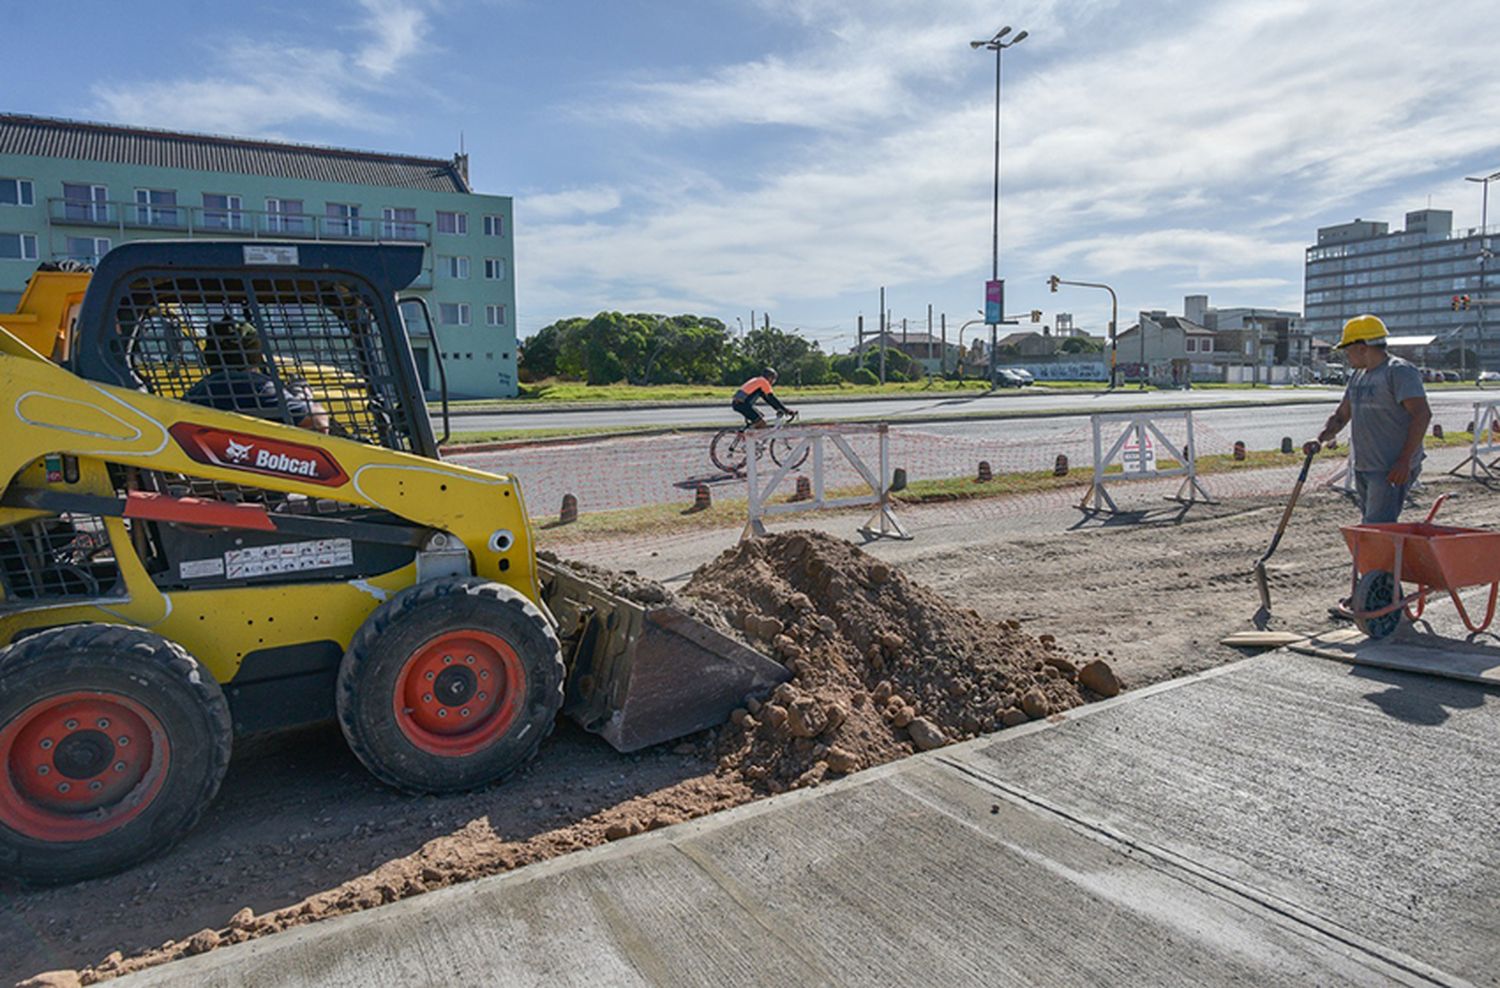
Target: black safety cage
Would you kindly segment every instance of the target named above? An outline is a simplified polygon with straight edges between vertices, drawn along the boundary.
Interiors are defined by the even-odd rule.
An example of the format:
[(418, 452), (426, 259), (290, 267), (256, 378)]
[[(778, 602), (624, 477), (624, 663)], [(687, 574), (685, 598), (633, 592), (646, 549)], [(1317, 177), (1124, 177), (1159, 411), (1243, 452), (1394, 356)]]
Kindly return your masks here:
[(119, 570), (102, 517), (87, 515), (67, 514), (59, 516), (31, 519), (0, 528), (0, 589), (5, 594), (0, 606), (21, 602), (32, 603), (56, 599), (105, 597), (116, 592), (119, 584)]
[[(80, 312), (76, 370), (84, 377), (420, 455), (437, 455), (409, 341), (394, 304), (395, 293), (420, 266), (420, 247), (300, 245), (297, 264), (248, 265), (251, 248), (232, 243), (147, 242), (124, 245), (102, 260)], [(267, 248), (257, 244), (255, 257), (266, 255)]]

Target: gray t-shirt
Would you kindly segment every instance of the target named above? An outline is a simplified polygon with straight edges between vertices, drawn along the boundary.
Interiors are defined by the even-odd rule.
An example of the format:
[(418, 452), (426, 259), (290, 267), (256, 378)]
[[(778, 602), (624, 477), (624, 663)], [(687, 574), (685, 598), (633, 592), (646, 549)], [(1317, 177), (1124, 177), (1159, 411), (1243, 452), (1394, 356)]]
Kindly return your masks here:
[[(1356, 370), (1345, 390), (1352, 410), (1351, 433), (1356, 471), (1386, 471), (1391, 468), (1405, 443), (1412, 418), (1400, 402), (1426, 395), (1420, 372), (1412, 363), (1389, 355), (1377, 368)], [(1424, 454), (1420, 445), (1412, 459), (1413, 466), (1421, 462)]]

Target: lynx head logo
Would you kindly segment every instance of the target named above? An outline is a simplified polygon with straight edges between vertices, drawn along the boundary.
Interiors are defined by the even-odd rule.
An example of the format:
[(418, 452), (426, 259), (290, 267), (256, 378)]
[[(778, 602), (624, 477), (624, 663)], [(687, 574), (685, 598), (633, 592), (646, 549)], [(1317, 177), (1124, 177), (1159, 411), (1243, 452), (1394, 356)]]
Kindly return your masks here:
[(233, 438), (227, 439), (226, 455), (228, 459), (241, 463), (248, 462), (253, 448), (253, 444), (236, 442)]

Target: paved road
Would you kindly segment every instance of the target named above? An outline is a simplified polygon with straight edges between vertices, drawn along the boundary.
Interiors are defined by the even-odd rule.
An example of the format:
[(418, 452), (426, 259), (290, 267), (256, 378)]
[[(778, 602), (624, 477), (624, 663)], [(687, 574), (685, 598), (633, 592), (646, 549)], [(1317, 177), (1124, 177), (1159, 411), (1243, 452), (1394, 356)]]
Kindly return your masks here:
[[(894, 421), (942, 416), (1011, 414), (1032, 415), (1041, 412), (1087, 413), (1133, 407), (1146, 403), (1157, 406), (1196, 407), (1225, 402), (1335, 401), (1340, 393), (1334, 388), (1264, 388), (1241, 391), (1208, 390), (1145, 392), (1122, 390), (1112, 394), (1033, 391), (856, 401), (794, 403), (805, 420), (832, 421), (881, 417)], [(711, 425), (739, 421), (731, 409), (699, 405), (686, 407), (586, 409), (465, 414), (453, 420), (456, 431), (488, 430)], [(1497, 392), (1473, 392), (1492, 397)]]
[(1500, 832), (1493, 819), (1500, 792), (1492, 757), (1500, 731), (1500, 692), (1479, 686), (1278, 652), (883, 767), (816, 790), (797, 792), (512, 872), (224, 949), (121, 979), (118, 986), (360, 985), (1050, 984), (1441, 985), (1493, 983), (1500, 964)]

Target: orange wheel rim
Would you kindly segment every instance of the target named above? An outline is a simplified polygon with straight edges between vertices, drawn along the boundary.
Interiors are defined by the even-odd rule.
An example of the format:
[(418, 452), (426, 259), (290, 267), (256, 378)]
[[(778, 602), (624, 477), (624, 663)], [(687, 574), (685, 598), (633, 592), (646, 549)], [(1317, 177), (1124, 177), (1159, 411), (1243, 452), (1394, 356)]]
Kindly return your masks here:
[(504, 639), (489, 633), (468, 629), (440, 634), (413, 651), (398, 675), (393, 700), (396, 721), (405, 738), (425, 753), (459, 758), (482, 750), (506, 734), (518, 718), (524, 699), (526, 674), (515, 651)]

